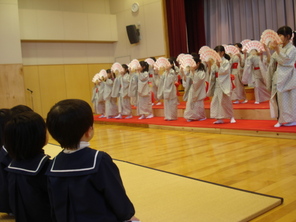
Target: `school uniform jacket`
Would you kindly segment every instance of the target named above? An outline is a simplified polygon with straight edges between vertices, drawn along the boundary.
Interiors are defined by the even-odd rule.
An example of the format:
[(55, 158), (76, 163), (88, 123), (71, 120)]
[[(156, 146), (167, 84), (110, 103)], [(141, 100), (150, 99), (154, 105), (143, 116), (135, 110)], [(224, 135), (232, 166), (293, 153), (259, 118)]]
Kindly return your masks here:
[(50, 162), (49, 156), (41, 153), (35, 157), (31, 159), (18, 161), (14, 160), (10, 163), (6, 169), (8, 172), (9, 199), (12, 212), (15, 216), (17, 222), (48, 222), (53, 221), (51, 218), (51, 211), (49, 198), (47, 186), (47, 177), (44, 175)]
[(50, 196), (56, 220), (59, 222), (90, 222), (94, 221), (99, 222), (114, 222), (127, 220), (131, 218), (135, 213), (133, 205), (127, 196), (120, 176), (119, 170), (107, 153), (86, 147), (71, 153), (66, 153), (62, 152), (57, 155), (50, 166), (47, 173), (49, 180), (49, 184)]
[(7, 176), (8, 172), (4, 169), (10, 164), (11, 160), (5, 148), (3, 147), (1, 147), (0, 152), (0, 212), (11, 213), (11, 210), (9, 205), (8, 192), (8, 180)]

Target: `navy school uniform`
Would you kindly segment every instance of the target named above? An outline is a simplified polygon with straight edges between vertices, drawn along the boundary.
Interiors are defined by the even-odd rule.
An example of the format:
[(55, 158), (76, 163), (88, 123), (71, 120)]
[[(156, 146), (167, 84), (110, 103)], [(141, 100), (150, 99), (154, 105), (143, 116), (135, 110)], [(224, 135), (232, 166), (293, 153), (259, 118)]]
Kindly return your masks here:
[(12, 160), (11, 164), (5, 169), (8, 171), (9, 199), (12, 211), (15, 216), (17, 222), (49, 222), (53, 221), (51, 215), (51, 210), (48, 192), (47, 183), (47, 178), (45, 174), (49, 164), (50, 163), (49, 156), (41, 153), (35, 157), (29, 160), (22, 160), (20, 161)]
[(11, 210), (9, 205), (8, 186), (8, 172), (4, 169), (10, 164), (11, 160), (5, 148), (3, 147), (1, 147), (0, 152), (0, 212), (11, 213)]
[(111, 222), (124, 221), (130, 219), (135, 213), (133, 205), (126, 194), (120, 175), (119, 170), (107, 153), (86, 147), (70, 153), (60, 152), (53, 160), (47, 172), (49, 184), (50, 198), (56, 220), (60, 222), (94, 222)]

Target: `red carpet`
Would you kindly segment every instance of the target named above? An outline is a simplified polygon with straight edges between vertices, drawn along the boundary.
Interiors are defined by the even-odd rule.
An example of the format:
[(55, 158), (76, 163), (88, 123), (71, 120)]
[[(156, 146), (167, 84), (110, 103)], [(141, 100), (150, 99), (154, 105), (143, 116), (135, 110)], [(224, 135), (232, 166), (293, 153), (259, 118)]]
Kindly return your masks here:
[[(262, 131), (275, 132), (296, 133), (296, 130), (296, 126), (287, 127), (283, 126), (278, 128), (273, 127), (275, 123), (276, 125), (276, 121), (272, 120), (246, 120), (238, 119), (236, 123), (229, 123), (229, 119), (225, 119), (225, 124), (212, 124), (216, 119), (207, 119), (203, 121), (199, 121), (187, 122), (185, 118), (180, 117), (174, 121), (165, 121), (163, 117), (154, 117), (150, 119), (145, 119), (139, 120), (137, 116), (135, 116), (131, 119), (115, 119), (97, 118), (100, 116), (95, 114), (94, 119), (97, 122), (110, 122), (123, 124), (125, 123), (155, 125), (165, 125), (169, 126), (188, 127), (211, 128), (225, 129), (242, 130)], [(296, 140), (296, 134), (295, 135)]]

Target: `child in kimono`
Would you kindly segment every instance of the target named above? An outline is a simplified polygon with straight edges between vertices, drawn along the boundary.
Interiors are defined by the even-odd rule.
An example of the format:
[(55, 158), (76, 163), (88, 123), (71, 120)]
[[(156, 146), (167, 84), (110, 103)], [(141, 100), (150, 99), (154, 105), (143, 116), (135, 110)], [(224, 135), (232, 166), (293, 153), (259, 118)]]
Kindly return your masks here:
[(217, 62), (209, 66), (210, 80), (210, 84), (208, 94), (209, 98), (211, 96), (213, 97), (211, 101), (210, 108), (210, 114), (211, 118), (215, 118), (216, 120), (213, 124), (220, 124), (224, 123), (224, 118), (230, 118), (230, 123), (234, 123), (236, 122), (233, 116), (233, 109), (232, 105), (231, 96), (232, 87), (230, 73), (230, 65), (229, 61), (225, 57), (225, 49), (221, 44), (214, 49), (220, 56), (222, 60), (221, 62), (215, 61)]
[(138, 79), (139, 75), (138, 70), (132, 69), (130, 71), (131, 75), (130, 78), (130, 82), (128, 90), (128, 96), (129, 96), (131, 101), (131, 105), (135, 106), (137, 105), (138, 97), (137, 99), (138, 95)]
[[(150, 81), (152, 85), (152, 96), (153, 104), (151, 105), (161, 105), (161, 101), (159, 99), (158, 101), (157, 95), (159, 84), (160, 76), (157, 69), (154, 69), (154, 65), (149, 65), (149, 69)], [(149, 57), (154, 61), (156, 61), (155, 57)]]
[(140, 115), (139, 119), (152, 118), (153, 118), (152, 108), (151, 93), (150, 87), (149, 84), (149, 75), (148, 73), (149, 65), (146, 61), (141, 61), (140, 63), (141, 67), (139, 71), (138, 84), (138, 96), (137, 111), (138, 115)]
[(170, 63), (170, 65), (163, 74), (163, 79), (162, 94), (164, 101), (164, 117), (166, 121), (168, 121), (177, 120), (178, 114), (177, 116), (177, 111), (178, 101), (176, 84), (178, 83), (178, 78), (176, 74), (174, 64), (174, 60), (172, 59), (168, 59)]
[[(289, 26), (284, 26), (276, 30), (282, 42), (282, 47), (280, 47), (278, 43), (274, 42), (271, 43), (275, 51), (271, 57), (270, 62), (267, 73), (267, 87), (271, 93), (270, 105), (271, 117), (273, 118), (277, 118), (278, 122), (273, 127), (290, 126), (296, 126), (296, 59), (296, 41), (295, 34), (292, 30)], [(293, 33), (294, 33), (294, 38), (291, 43), (291, 38)]]
[(191, 68), (189, 76), (190, 80), (191, 78), (192, 83), (189, 89), (188, 95), (188, 99), (186, 104), (186, 108), (184, 114), (184, 118), (187, 119), (187, 123), (192, 121), (197, 120), (201, 121), (206, 119), (205, 109), (204, 108), (204, 100), (206, 97), (206, 82), (205, 84), (206, 76), (205, 68), (201, 61), (198, 54), (197, 56), (193, 58), (196, 62), (196, 66)]
[(97, 83), (98, 87), (98, 91), (97, 106), (97, 110), (99, 114), (102, 114), (98, 117), (100, 118), (102, 118), (106, 117), (105, 114), (105, 106), (106, 108), (104, 97), (105, 82), (105, 78), (103, 77), (101, 77), (98, 81)]
[(59, 102), (52, 107), (47, 116), (47, 123), (48, 129), (53, 138), (58, 141), (63, 150), (55, 157), (47, 172), (48, 178), (50, 199), (53, 209), (54, 216), (57, 222), (74, 221), (81, 221), (85, 222), (96, 221), (115, 221), (138, 220), (134, 216), (135, 212), (134, 208), (125, 191), (120, 175), (119, 170), (107, 153), (90, 148), (89, 142), (94, 135), (92, 110), (88, 103), (82, 100), (76, 99), (67, 99)]
[(4, 133), (5, 147), (12, 159), (11, 163), (7, 166), (8, 176), (9, 201), (12, 212), (15, 215), (16, 221), (45, 221), (47, 222), (54, 221), (51, 216), (51, 209), (48, 192), (47, 183), (47, 178), (45, 174), (50, 162), (49, 156), (45, 154), (43, 148), (47, 142), (47, 134), (46, 125), (42, 117), (38, 114), (32, 111), (27, 111), (12, 116), (12, 118), (7, 122)]
[(126, 64), (122, 64), (123, 69), (124, 67), (124, 72), (122, 73), (120, 73), (120, 77), (118, 79), (120, 84), (119, 86), (115, 86), (119, 89), (114, 89), (115, 85), (114, 84), (113, 90), (118, 90), (118, 108), (119, 114), (114, 118), (118, 119), (122, 119), (123, 117), (121, 116), (126, 115), (125, 119), (129, 119), (132, 118), (132, 113), (131, 100), (129, 96), (128, 95), (128, 91), (130, 83), (130, 77), (128, 67)]
[(116, 75), (112, 73), (110, 69), (108, 69), (107, 72), (107, 79), (104, 85), (104, 90), (103, 97), (105, 101), (105, 115), (107, 119), (112, 118), (117, 115), (118, 115), (118, 110), (117, 101), (116, 97), (112, 97), (112, 92), (115, 76)]

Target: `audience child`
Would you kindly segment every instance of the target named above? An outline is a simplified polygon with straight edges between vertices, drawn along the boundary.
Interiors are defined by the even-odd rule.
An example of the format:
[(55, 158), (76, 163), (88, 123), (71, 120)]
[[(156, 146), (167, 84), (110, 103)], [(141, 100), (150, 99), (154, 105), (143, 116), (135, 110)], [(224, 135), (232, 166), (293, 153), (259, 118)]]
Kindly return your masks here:
[(290, 126), (296, 126), (296, 73), (295, 69), (296, 59), (296, 40), (295, 36), (292, 42), (291, 41), (292, 35), (295, 34), (289, 26), (283, 26), (278, 29), (277, 32), (282, 42), (282, 47), (280, 47), (278, 43), (275, 42), (271, 43), (275, 51), (272, 56), (271, 56), (267, 74), (267, 88), (271, 91), (270, 108), (272, 118), (277, 118), (278, 122), (273, 127)]
[(143, 61), (140, 62), (141, 67), (139, 71), (138, 84), (138, 98), (137, 111), (138, 115), (140, 115), (139, 119), (152, 118), (153, 116), (152, 109), (151, 92), (149, 84), (149, 76), (148, 71), (149, 65), (147, 62)]
[(132, 118), (132, 114), (131, 101), (130, 97), (128, 95), (128, 91), (130, 83), (130, 77), (128, 67), (126, 64), (122, 64), (123, 69), (124, 67), (124, 72), (119, 74), (121, 75), (119, 78), (120, 85), (119, 90), (118, 104), (119, 114), (114, 118), (118, 119), (122, 119), (123, 118), (122, 115), (126, 115), (125, 119), (129, 119)]
[(217, 62), (213, 64), (209, 64), (210, 82), (210, 88), (208, 92), (208, 97), (213, 96), (210, 107), (210, 114), (211, 118), (215, 118), (216, 120), (213, 124), (219, 124), (224, 123), (223, 118), (230, 118), (231, 124), (236, 122), (233, 116), (233, 110), (231, 98), (231, 93), (232, 87), (230, 75), (230, 65), (229, 61), (225, 57), (225, 49), (222, 45), (216, 46), (214, 50), (219, 54), (222, 60), (221, 62), (215, 61)]
[(25, 221), (24, 222), (30, 221), (34, 222), (43, 221), (53, 221), (51, 215), (51, 210), (48, 193), (47, 184), (47, 178), (45, 173), (50, 162), (48, 155), (44, 154), (43, 148), (47, 142), (47, 134), (46, 125), (42, 117), (38, 114), (32, 111), (27, 111), (12, 116), (12, 118), (6, 123), (4, 134), (4, 145), (12, 159), (12, 160), (6, 169), (8, 172), (8, 178), (9, 200), (12, 212), (15, 216), (17, 222)]
[(105, 86), (104, 89), (103, 97), (105, 101), (105, 115), (107, 119), (112, 118), (117, 115), (118, 115), (118, 107), (116, 103), (117, 98), (112, 97), (112, 92), (115, 76), (116, 75), (112, 73), (110, 69), (108, 69), (107, 72), (107, 79), (104, 85)]
[(189, 77), (192, 81), (188, 94), (188, 99), (186, 104), (186, 108), (184, 114), (184, 118), (187, 119), (187, 123), (192, 121), (197, 120), (201, 121), (206, 119), (206, 116), (204, 106), (204, 100), (206, 97), (206, 82), (205, 84), (206, 75), (205, 68), (200, 59), (198, 54), (198, 56), (194, 57), (195, 63), (196, 61), (196, 66), (191, 68), (190, 72)]
[(63, 149), (54, 159), (47, 172), (48, 177), (51, 202), (56, 221), (58, 222), (73, 221), (81, 221), (85, 222), (94, 221), (100, 221), (104, 222), (111, 221), (139, 220), (134, 215), (135, 211), (133, 205), (126, 194), (120, 175), (119, 170), (113, 162), (111, 157), (105, 152), (92, 149), (89, 146), (89, 142), (92, 138), (94, 133), (93, 126), (93, 117), (91, 107), (84, 101), (76, 99), (68, 99), (59, 102), (52, 107), (47, 116), (47, 123), (48, 129), (53, 138), (58, 141)]

